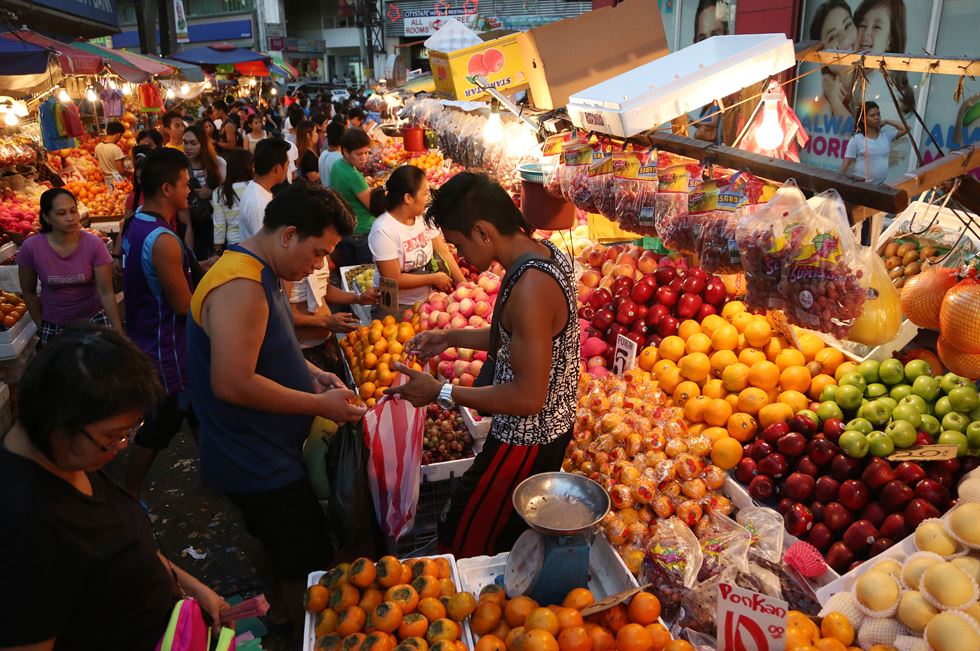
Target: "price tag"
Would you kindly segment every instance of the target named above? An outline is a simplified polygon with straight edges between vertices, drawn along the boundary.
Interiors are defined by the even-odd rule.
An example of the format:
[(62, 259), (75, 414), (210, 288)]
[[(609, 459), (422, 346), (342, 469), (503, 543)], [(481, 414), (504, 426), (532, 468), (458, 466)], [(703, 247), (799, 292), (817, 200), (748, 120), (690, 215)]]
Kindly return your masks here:
[(636, 342), (631, 340), (623, 335), (618, 335), (617, 340), (612, 367), (613, 374), (620, 375), (634, 366), (638, 347)]
[(784, 651), (788, 609), (787, 602), (727, 583), (720, 583), (717, 601), (718, 651)]
[(381, 277), (378, 284), (379, 294), (379, 304), (382, 309), (389, 312), (395, 312), (398, 308), (398, 288), (397, 281), (391, 278)]
[(957, 445), (936, 444), (930, 445), (913, 446), (906, 449), (898, 450), (886, 457), (888, 460), (897, 461), (942, 461), (956, 458), (957, 454)]

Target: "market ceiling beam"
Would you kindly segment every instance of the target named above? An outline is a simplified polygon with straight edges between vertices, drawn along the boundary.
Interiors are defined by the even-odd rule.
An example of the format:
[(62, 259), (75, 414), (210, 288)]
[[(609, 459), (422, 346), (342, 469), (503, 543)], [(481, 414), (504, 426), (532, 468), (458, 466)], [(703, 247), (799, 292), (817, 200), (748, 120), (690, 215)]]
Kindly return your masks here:
[[(895, 188), (905, 191), (908, 196), (913, 196), (967, 173), (980, 165), (980, 146), (971, 145), (947, 152), (941, 157), (913, 170), (891, 185)], [(973, 212), (980, 212), (980, 197), (974, 198), (971, 191), (958, 192), (955, 197)], [(872, 207), (857, 207), (853, 210), (852, 218), (855, 223), (868, 219), (878, 211)]]
[(660, 131), (655, 131), (640, 137), (656, 148), (704, 161), (710, 160), (717, 164), (734, 169), (747, 169), (758, 176), (778, 182), (794, 179), (803, 191), (817, 193), (832, 189), (836, 190), (847, 203), (869, 207), (877, 210), (897, 213), (909, 205), (909, 194), (904, 189), (883, 184), (868, 183), (840, 173), (764, 156), (739, 149)]
[(892, 71), (924, 72), (954, 75), (980, 75), (980, 59), (965, 56), (959, 57), (940, 57), (925, 55), (869, 54), (823, 49), (823, 43), (818, 41), (805, 41), (796, 46), (796, 60), (829, 65), (842, 65), (847, 66), (859, 64), (868, 69), (879, 69), (882, 65)]

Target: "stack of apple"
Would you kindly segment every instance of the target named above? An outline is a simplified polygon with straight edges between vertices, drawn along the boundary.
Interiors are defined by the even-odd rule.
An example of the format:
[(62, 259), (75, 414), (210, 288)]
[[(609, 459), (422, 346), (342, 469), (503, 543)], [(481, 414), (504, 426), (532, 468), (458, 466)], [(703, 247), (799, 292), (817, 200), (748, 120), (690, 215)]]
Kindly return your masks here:
[(840, 419), (830, 418), (823, 422), (822, 431), (817, 431), (816, 420), (802, 410), (787, 422), (774, 423), (765, 428), (756, 439), (745, 446), (745, 455), (733, 471), (737, 480), (748, 485), (748, 493), (759, 502), (774, 504), (783, 516), (787, 532), (810, 543), (824, 554), (829, 565), (839, 573), (846, 572), (854, 565), (887, 549), (913, 531), (923, 520), (939, 516), (951, 506), (953, 491), (959, 476), (977, 464), (957, 459), (937, 462), (891, 462), (881, 457), (871, 457), (870, 462), (847, 455), (839, 438), (844, 430)]
[(4, 188), (0, 193), (0, 228), (9, 233), (14, 233), (23, 236), (29, 236), (39, 231), (40, 225), (38, 218), (39, 212), (38, 206), (27, 197), (8, 188)]
[(472, 386), (476, 378), (479, 374), (486, 359), (487, 351), (476, 351), (466, 348), (449, 347), (441, 353), (438, 359), (431, 362), (434, 366), (437, 376), (455, 385)]
[(420, 325), (423, 330), (473, 327), (479, 328), (488, 326), (495, 301), (500, 288), (500, 279), (494, 274), (485, 272), (477, 277), (476, 282), (464, 281), (450, 294), (436, 291), (431, 292), (424, 303), (419, 306)]

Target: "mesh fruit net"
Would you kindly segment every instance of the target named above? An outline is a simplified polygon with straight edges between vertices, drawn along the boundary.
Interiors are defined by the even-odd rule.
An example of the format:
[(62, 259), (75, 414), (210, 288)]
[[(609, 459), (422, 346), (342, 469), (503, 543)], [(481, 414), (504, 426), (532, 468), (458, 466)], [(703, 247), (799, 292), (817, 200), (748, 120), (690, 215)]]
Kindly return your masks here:
[(901, 305), (902, 311), (911, 322), (920, 327), (938, 330), (940, 325), (940, 309), (945, 293), (956, 284), (955, 271), (950, 269), (936, 267), (932, 267), (921, 272), (907, 281), (901, 291)]
[[(940, 313), (940, 329), (943, 338), (954, 347), (968, 353), (980, 353), (980, 282), (974, 278), (967, 278), (956, 285), (945, 294)], [(968, 377), (977, 377), (976, 373)]]

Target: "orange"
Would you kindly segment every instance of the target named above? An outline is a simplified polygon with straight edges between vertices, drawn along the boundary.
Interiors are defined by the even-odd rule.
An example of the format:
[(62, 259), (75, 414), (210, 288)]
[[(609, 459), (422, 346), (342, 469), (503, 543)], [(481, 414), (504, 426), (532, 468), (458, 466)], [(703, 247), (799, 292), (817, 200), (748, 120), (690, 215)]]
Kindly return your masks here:
[(702, 395), (711, 398), (724, 398), (728, 395), (728, 391), (724, 386), (722, 380), (718, 379), (710, 379), (701, 387)]
[(683, 381), (678, 384), (672, 394), (674, 404), (678, 407), (684, 407), (688, 400), (696, 396), (700, 395), (700, 389), (695, 382), (687, 381)]
[(701, 331), (709, 336), (713, 336), (714, 332), (722, 325), (728, 324), (724, 318), (717, 314), (710, 314), (703, 319), (701, 323)]
[(837, 639), (833, 638), (824, 638), (816, 641), (812, 646), (818, 651), (847, 651), (847, 647)]
[(758, 414), (762, 408), (768, 404), (769, 400), (768, 396), (764, 390), (754, 387), (748, 387), (739, 393), (737, 404), (737, 408), (739, 412), (743, 412), (754, 416)]
[(645, 627), (651, 635), (653, 639), (653, 647), (654, 651), (659, 651), (671, 641), (671, 637), (668, 629), (662, 624), (658, 622), (649, 625)]
[(637, 623), (632, 623), (626, 625), (619, 630), (616, 635), (617, 651), (648, 651), (653, 645), (653, 639), (649, 632), (641, 625)]
[(430, 622), (447, 617), (447, 609), (437, 598), (431, 597), (425, 597), (420, 600), (416, 611), (421, 614)]
[(781, 336), (773, 336), (768, 343), (762, 348), (768, 360), (775, 362), (778, 355), (785, 349), (790, 348), (790, 345), (786, 339)]
[(460, 629), (459, 625), (451, 620), (445, 619), (439, 619), (431, 623), (427, 632), (426, 638), (430, 645), (443, 640), (453, 641), (459, 638), (460, 633)]
[(743, 451), (741, 443), (735, 438), (726, 436), (717, 440), (713, 445), (711, 451), (711, 462), (723, 470), (729, 470), (735, 467), (741, 459), (743, 455)]
[(781, 371), (793, 366), (805, 366), (807, 360), (802, 352), (794, 348), (784, 348), (778, 352), (774, 361)]
[(520, 595), (507, 602), (504, 611), (504, 616), (508, 625), (512, 627), (522, 627), (529, 614), (538, 607), (538, 603), (526, 596)]
[(806, 395), (794, 390), (782, 391), (773, 402), (783, 403), (789, 406), (792, 410), (795, 413), (808, 407), (810, 402)]
[(553, 634), (547, 631), (541, 629), (527, 630), (523, 636), (522, 651), (559, 651), (558, 643)]
[(603, 612), (600, 616), (605, 626), (613, 632), (617, 632), (630, 622), (625, 608), (621, 603)]
[(345, 636), (360, 632), (363, 628), (366, 620), (365, 612), (357, 606), (350, 606), (341, 613), (339, 617), (336, 630), (340, 635)]
[(677, 336), (686, 341), (694, 334), (701, 334), (702, 332), (701, 328), (697, 321), (689, 319), (682, 322), (678, 327)]
[(568, 593), (563, 601), (562, 606), (572, 608), (581, 610), (595, 603), (594, 597), (590, 590), (586, 588), (575, 588)]
[(718, 350), (711, 354), (709, 358), (712, 378), (721, 378), (725, 369), (730, 366), (738, 363), (738, 356), (731, 350)]
[(739, 353), (738, 359), (740, 363), (750, 367), (760, 361), (766, 361), (766, 356), (761, 350), (749, 347), (747, 348), (743, 348)]
[(563, 628), (559, 634), (557, 640), (559, 651), (592, 651), (593, 644), (588, 632), (584, 626), (574, 626), (567, 628)]
[(411, 613), (404, 616), (398, 628), (398, 636), (403, 640), (410, 637), (424, 637), (428, 629), (429, 622), (421, 613)]
[(653, 367), (652, 372), (658, 378), (664, 373), (671, 368), (675, 368), (676, 364), (672, 361), (668, 359), (661, 359), (657, 358), (659, 359), (654, 363)]
[(316, 613), (324, 610), (327, 606), (330, 595), (329, 589), (318, 583), (307, 588), (304, 594), (304, 606), (307, 612)]
[(677, 386), (683, 379), (680, 368), (675, 367), (668, 370), (658, 378), (660, 388), (667, 393), (673, 393)]
[(373, 397), (377, 389), (374, 383), (370, 382), (366, 382), (361, 384), (359, 390), (359, 394), (361, 398), (366, 400)]
[(688, 642), (685, 640), (676, 639), (669, 642), (663, 649), (663, 651), (694, 651), (694, 647)]
[(517, 626), (519, 627), (512, 628), (504, 639), (509, 651), (523, 651), (523, 638), (525, 631), (524, 626)]
[(680, 359), (678, 364), (681, 374), (684, 378), (698, 382), (704, 381), (707, 377), (711, 369), (709, 357), (703, 352), (692, 352)]
[(711, 400), (710, 404), (704, 409), (704, 419), (706, 423), (712, 426), (726, 426), (729, 418), (732, 414), (732, 407), (726, 400), (717, 398)]
[(785, 647), (787, 651), (798, 651), (804, 648), (813, 648), (811, 644), (811, 640), (807, 632), (802, 628), (792, 626), (787, 628), (785, 638)]
[(745, 312), (746, 308), (743, 302), (739, 301), (731, 301), (723, 306), (721, 313), (722, 317), (729, 320), (736, 314)]
[(475, 597), (468, 592), (458, 592), (449, 598), (449, 605), (446, 610), (450, 618), (455, 621), (460, 622), (474, 612), (476, 605)]
[(814, 361), (818, 353), (824, 349), (825, 345), (822, 339), (818, 336), (812, 333), (802, 333), (797, 338), (798, 348), (803, 354), (807, 362)]
[(569, 607), (559, 607), (555, 612), (560, 629), (578, 626), (584, 626), (584, 622), (580, 611)]
[(627, 613), (631, 622), (644, 626), (656, 622), (660, 616), (661, 606), (659, 599), (654, 595), (648, 592), (643, 591), (636, 594), (632, 599), (627, 609)]
[[(794, 365), (782, 368), (779, 378), (778, 386), (785, 391), (792, 390), (802, 393), (806, 393), (809, 389), (811, 381), (811, 376), (810, 372), (805, 366), (799, 365)], [(802, 356), (801, 352), (790, 349), (788, 349), (781, 353), (793, 352)], [(777, 367), (779, 358), (777, 356)]]
[(739, 361), (728, 366), (722, 371), (721, 378), (724, 387), (727, 391), (734, 392), (740, 391), (749, 386), (749, 375), (750, 367)]
[(819, 397), (828, 386), (836, 386), (836, 381), (829, 375), (821, 373), (812, 378), (808, 395), (813, 400), (819, 400)]
[(401, 573), (402, 569), (401, 564), (397, 558), (391, 555), (380, 558), (376, 565), (376, 579), (379, 585), (386, 588), (396, 585), (401, 582)]
[(488, 600), (482, 600), (476, 607), (470, 622), (473, 632), (480, 636), (491, 632), (500, 624), (503, 611), (502, 607), (498, 603)]
[(753, 317), (751, 321), (747, 323), (743, 331), (747, 344), (757, 348), (761, 348), (770, 342), (772, 334), (772, 330), (768, 322), (763, 317)]
[(692, 397), (685, 402), (684, 407), (684, 416), (689, 423), (702, 423), (704, 420), (704, 412), (706, 407), (711, 403), (712, 399), (702, 395), (698, 395)]
[(787, 421), (794, 413), (791, 407), (784, 403), (776, 402), (771, 404), (766, 405), (759, 410), (758, 416), (760, 426), (764, 428), (774, 423)]
[(658, 356), (662, 359), (667, 359), (676, 362), (684, 355), (685, 349), (685, 341), (676, 335), (671, 335), (662, 340), (658, 348)]
[(738, 341), (738, 330), (733, 325), (725, 323), (717, 328), (711, 335), (711, 345), (716, 350), (724, 350), (733, 351), (737, 347)]
[(686, 341), (685, 349), (688, 354), (697, 353), (707, 354), (712, 348), (712, 342), (711, 338), (700, 332), (689, 335)]
[(479, 601), (489, 600), (495, 602), (502, 607), (506, 599), (506, 594), (501, 586), (492, 583), (481, 589), (479, 596)]
[(647, 346), (640, 353), (636, 360), (637, 365), (642, 369), (646, 371), (652, 371), (658, 357), (658, 351), (656, 347), (652, 346)]
[(540, 630), (544, 630), (548, 632), (553, 636), (558, 634), (560, 627), (556, 613), (548, 608), (539, 607), (530, 612), (525, 621), (524, 626), (527, 631)]
[(739, 442), (747, 442), (753, 439), (758, 431), (758, 422), (753, 416), (747, 413), (737, 412), (730, 416), (726, 425), (728, 435)]
[(779, 369), (774, 363), (767, 361), (755, 362), (750, 368), (749, 377), (749, 382), (751, 386), (765, 390), (773, 389), (778, 385), (779, 375)]
[(832, 612), (823, 618), (820, 626), (821, 634), (824, 638), (834, 638), (846, 646), (851, 644), (854, 640), (855, 634), (853, 626), (845, 615), (837, 612)]
[(360, 601), (357, 605), (366, 612), (370, 612), (372, 610), (384, 600), (382, 592), (375, 588), (368, 588), (362, 592)]
[(729, 436), (727, 429), (723, 427), (707, 427), (700, 433), (705, 437), (713, 444), (722, 438), (725, 438)]
[(745, 329), (755, 320), (755, 316), (746, 312), (742, 312), (732, 316), (730, 320), (731, 323), (739, 332), (744, 334)]
[(339, 620), (339, 615), (331, 609), (325, 609), (315, 615), (315, 636), (319, 637), (331, 634), (336, 631)]
[(351, 565), (349, 572), (349, 579), (350, 583), (359, 588), (365, 588), (371, 584), (375, 580), (377, 573), (375, 564), (370, 559), (361, 557), (355, 560)]
[(729, 393), (725, 398), (733, 408), (733, 412), (738, 410), (738, 401), (739, 393)]
[(614, 651), (617, 647), (616, 640), (609, 631), (599, 626), (595, 626), (587, 631), (592, 642), (592, 651)]
[(485, 635), (479, 639), (475, 646), (475, 651), (506, 651), (507, 647), (504, 641), (497, 637), (492, 635)]
[(840, 364), (844, 363), (844, 356), (842, 352), (832, 347), (826, 347), (816, 353), (814, 360), (818, 362), (822, 365), (822, 372), (828, 374), (833, 375)]

